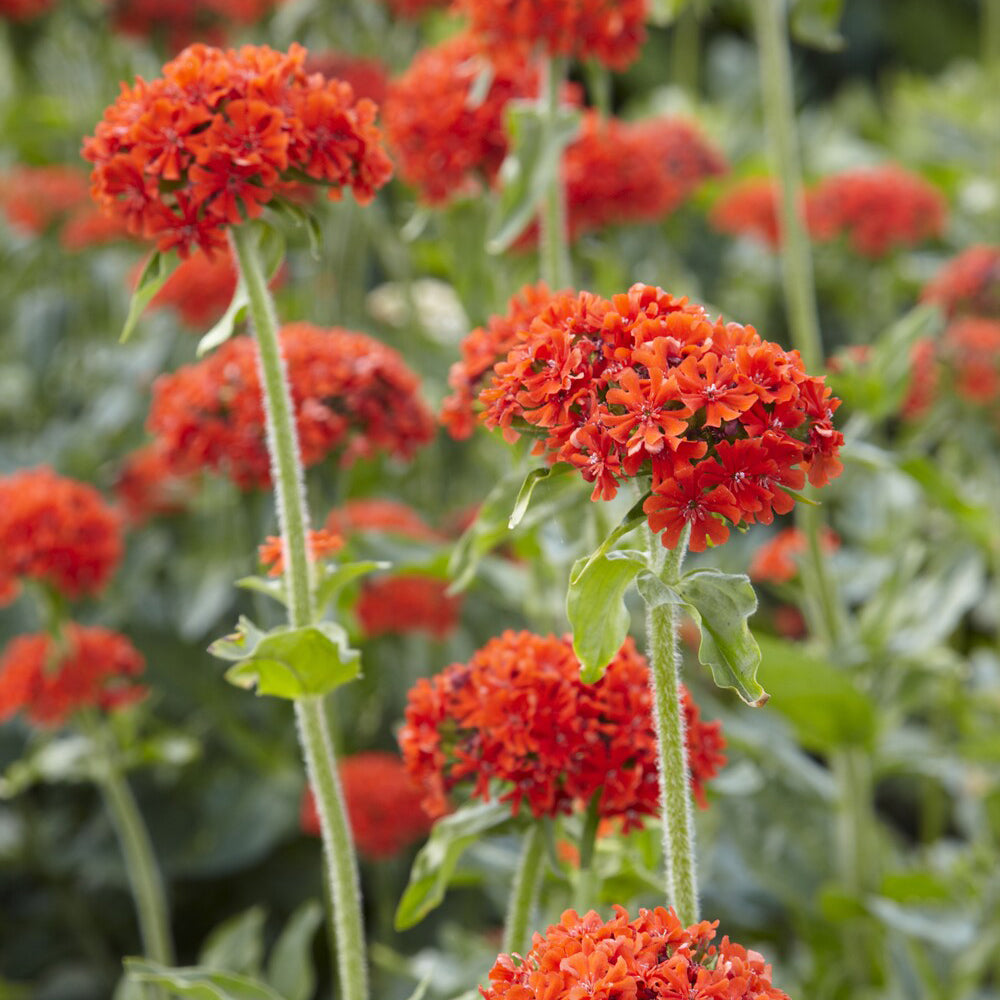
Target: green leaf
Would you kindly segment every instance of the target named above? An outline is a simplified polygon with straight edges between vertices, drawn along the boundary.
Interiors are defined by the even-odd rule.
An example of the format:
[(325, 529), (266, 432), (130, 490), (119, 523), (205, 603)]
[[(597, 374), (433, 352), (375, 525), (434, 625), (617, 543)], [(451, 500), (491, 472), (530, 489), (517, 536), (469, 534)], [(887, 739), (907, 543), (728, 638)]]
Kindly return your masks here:
[[(313, 213), (303, 206), (283, 198), (274, 198), (268, 203), (268, 207), (273, 209), (297, 226), (304, 227), (308, 236), (311, 256), (315, 259), (320, 259), (322, 247), (322, 231), (318, 220)], [(269, 271), (270, 277), (276, 272), (276, 267), (273, 272)], [(284, 255), (282, 246), (282, 259)]]
[(433, 977), (433, 973), (428, 973), (422, 981), (417, 986), (414, 991), (407, 1000), (424, 1000)]
[(408, 884), (395, 913), (395, 926), (397, 930), (404, 930), (416, 925), (432, 910), (441, 903), (462, 853), (488, 831), (494, 830), (512, 819), (509, 803), (500, 802), (476, 803), (464, 806), (436, 823), (427, 842), (415, 857)]
[(152, 299), (167, 281), (177, 262), (171, 255), (164, 254), (159, 251), (154, 251), (145, 263), (130, 301), (128, 313), (119, 339), (122, 344), (130, 338), (140, 318)]
[(506, 113), (506, 130), (509, 137), (509, 151), (500, 169), (501, 192), (497, 212), (491, 223), (487, 244), (488, 253), (499, 254), (509, 248), (534, 219), (549, 182), (559, 170), (563, 151), (577, 132), (581, 118), (580, 110), (560, 106), (555, 122), (548, 125), (536, 101), (514, 100), (508, 103)]
[(568, 474), (570, 472), (575, 471), (575, 467), (568, 463), (558, 463), (554, 465), (532, 470), (525, 478), (518, 493), (513, 510), (508, 521), (508, 528), (512, 530), (520, 524), (527, 512), (535, 488), (540, 482)]
[(806, 750), (824, 752), (843, 747), (855, 746), (869, 748), (873, 745), (877, 727), (877, 717), (875, 707), (867, 695), (856, 688), (846, 673), (798, 644), (770, 637), (762, 637), (758, 640), (761, 652), (760, 675), (772, 697), (768, 707), (777, 711), (789, 720), (794, 728), (798, 742)]
[(287, 603), (284, 581), (281, 577), (264, 577), (255, 575), (237, 579), (235, 585), (240, 588), (260, 593), (272, 598), (283, 605)]
[(233, 335), (236, 323), (240, 321), (249, 305), (249, 296), (244, 281), (240, 275), (233, 296), (224, 314), (216, 323), (199, 341), (196, 351), (196, 356), (200, 358), (221, 345)]
[(370, 560), (363, 560), (334, 566), (321, 578), (316, 590), (316, 597), (317, 607), (323, 608), (335, 598), (341, 590), (355, 580), (372, 572), (389, 569), (392, 564), (386, 561)]
[(312, 961), (312, 941), (323, 918), (322, 906), (314, 900), (308, 900), (293, 913), (271, 951), (267, 967), (267, 981), (287, 1000), (309, 1000), (315, 994), (316, 976)]
[(805, 45), (826, 51), (840, 51), (846, 43), (838, 28), (842, 14), (843, 0), (795, 0), (791, 15), (791, 34), (795, 40)]
[(691, 0), (650, 0), (647, 19), (651, 23), (662, 27), (671, 25), (689, 4)]
[(711, 671), (715, 683), (720, 687), (734, 689), (743, 701), (754, 707), (761, 707), (769, 697), (755, 678), (762, 654), (749, 628), (747, 619), (757, 608), (756, 596), (747, 575), (727, 574), (715, 569), (698, 569), (684, 575), (676, 584), (676, 589), (701, 630), (699, 661)]
[(255, 976), (260, 971), (264, 948), (263, 934), (266, 915), (263, 907), (255, 906), (221, 923), (211, 931), (199, 954), (199, 965), (203, 967)]
[(171, 968), (139, 958), (124, 958), (125, 973), (135, 982), (165, 986), (174, 996), (194, 1000), (287, 1000), (269, 986), (249, 977), (202, 967)]
[(350, 647), (346, 631), (336, 623), (324, 622), (300, 628), (279, 627), (264, 634), (245, 618), (241, 618), (236, 635), (215, 641), (209, 649), (210, 653), (222, 659), (238, 661), (226, 673), (226, 679), (237, 686), (257, 690), (258, 695), (271, 695), (288, 699), (324, 694), (357, 677), (360, 672), (360, 653)]

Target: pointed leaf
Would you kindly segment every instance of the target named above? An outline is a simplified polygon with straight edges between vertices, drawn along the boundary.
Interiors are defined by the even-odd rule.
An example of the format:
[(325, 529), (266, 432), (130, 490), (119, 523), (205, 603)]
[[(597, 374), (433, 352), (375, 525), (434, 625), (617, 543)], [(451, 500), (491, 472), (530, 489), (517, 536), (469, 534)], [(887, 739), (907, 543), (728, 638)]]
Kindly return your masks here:
[(124, 958), (125, 972), (132, 981), (163, 986), (174, 996), (194, 1000), (287, 1000), (270, 987), (249, 977), (198, 966), (194, 967), (171, 968), (140, 958)]
[(293, 913), (271, 951), (267, 967), (267, 981), (287, 1000), (309, 1000), (315, 994), (316, 976), (312, 960), (312, 941), (323, 918), (322, 906), (314, 900), (308, 900)]
[(130, 338), (139, 320), (150, 302), (165, 284), (176, 265), (176, 258), (155, 250), (145, 263), (130, 301), (128, 313), (119, 339), (122, 344)]
[(223, 315), (216, 323), (200, 340), (197, 346), (196, 355), (200, 358), (221, 345), (233, 335), (236, 323), (240, 321), (249, 305), (249, 297), (244, 281), (239, 277), (232, 299)]
[(448, 885), (463, 852), (488, 831), (494, 830), (511, 820), (511, 806), (503, 802), (475, 803), (464, 806), (435, 823), (427, 843), (418, 852), (412, 867), (408, 884), (396, 911), (395, 924), (396, 930), (404, 930), (416, 925), (433, 909), (442, 902)]
[(570, 472), (575, 471), (574, 466), (568, 463), (558, 463), (554, 465), (532, 470), (525, 478), (518, 493), (513, 510), (508, 521), (508, 528), (512, 530), (520, 524), (527, 512), (535, 487), (542, 481), (565, 475)]
[(272, 598), (283, 605), (287, 604), (284, 581), (279, 577), (264, 577), (255, 575), (241, 578), (235, 581), (235, 585), (240, 588), (260, 593)]
[(211, 931), (199, 954), (199, 965), (208, 968), (252, 975), (259, 974), (264, 949), (263, 934), (266, 915), (262, 907), (255, 906), (225, 921)]
[(215, 641), (209, 646), (208, 651), (211, 655), (217, 658), (234, 661), (242, 660), (247, 657), (264, 637), (266, 633), (261, 630), (249, 619), (245, 616), (239, 616), (236, 631)]
[(392, 564), (386, 561), (370, 560), (365, 560), (337, 565), (331, 568), (317, 585), (316, 596), (317, 607), (322, 608), (328, 604), (338, 595), (341, 590), (355, 580), (372, 572), (389, 569)]

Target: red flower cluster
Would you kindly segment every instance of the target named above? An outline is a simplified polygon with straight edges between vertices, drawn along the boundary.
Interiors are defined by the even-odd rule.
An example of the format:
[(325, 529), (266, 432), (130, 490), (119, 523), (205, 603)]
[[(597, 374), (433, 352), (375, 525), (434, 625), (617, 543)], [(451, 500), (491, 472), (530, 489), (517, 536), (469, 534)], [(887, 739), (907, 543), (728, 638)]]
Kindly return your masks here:
[[(585, 806), (600, 789), (600, 816), (622, 818), (625, 830), (642, 826), (642, 817), (659, 813), (656, 737), (653, 726), (647, 663), (628, 639), (597, 684), (583, 684), (570, 638), (540, 637), (527, 632), (506, 631), (476, 652), (467, 664), (453, 664), (431, 679), (421, 679), (409, 693), (405, 724), (398, 736), (409, 771), (425, 790), (424, 808), (435, 817), (449, 810), (448, 796), (455, 787), (474, 778), (471, 796), (489, 800), (492, 779), (505, 784), (501, 800), (510, 802), (516, 815), (523, 799), (536, 816), (563, 814)], [(719, 723), (704, 723), (686, 690), (681, 689), (687, 724), (687, 748), (694, 794), (704, 804), (703, 786), (725, 761)]]
[[(361, 853), (374, 860), (389, 859), (429, 833), (433, 821), (423, 812), (420, 803), (420, 790), (410, 777), (403, 763), (396, 754), (370, 750), (341, 759), (339, 770), (348, 817), (356, 845)], [(300, 821), (304, 833), (320, 836), (320, 823), (313, 793), (307, 788), (303, 798)]]
[(640, 910), (638, 917), (630, 921), (625, 909), (615, 906), (616, 917), (605, 923), (594, 910), (582, 917), (572, 910), (564, 912), (560, 924), (550, 926), (545, 935), (535, 934), (531, 950), (519, 963), (510, 955), (500, 955), (490, 974), (490, 987), (479, 989), (485, 1000), (716, 1000), (789, 1000), (788, 995), (771, 985), (771, 967), (760, 954), (730, 941), (727, 936), (715, 945), (717, 922), (704, 921), (684, 928), (671, 909)]
[(940, 192), (925, 180), (897, 166), (890, 165), (882, 168), (853, 170), (825, 178), (808, 194), (808, 213), (811, 232), (816, 240), (830, 240), (842, 235), (846, 236), (857, 253), (870, 258), (879, 258), (895, 247), (914, 245), (942, 234), (946, 219), (946, 204)]
[[(793, 579), (799, 573), (799, 566), (796, 557), (806, 551), (806, 539), (804, 534), (796, 528), (787, 528), (780, 531), (758, 548), (753, 558), (748, 572), (751, 579), (760, 582), (783, 583)], [(827, 527), (823, 533), (821, 545), (827, 553), (835, 551), (839, 546), (839, 537)]]
[(108, 213), (123, 218), (130, 232), (156, 241), (160, 251), (176, 248), (184, 258), (195, 245), (210, 253), (224, 246), (226, 227), (260, 215), (265, 204), (288, 182), (304, 175), (312, 182), (328, 186), (331, 199), (340, 197), (342, 186), (350, 187), (359, 201), (368, 201), (392, 173), (374, 121), (377, 107), (369, 100), (355, 101), (349, 84), (304, 72), (305, 49), (295, 44), (286, 55), (264, 46), (225, 51), (196, 43), (165, 65), (162, 78), (126, 87), (82, 147), (84, 157), (94, 163), (92, 194)]
[[(524, 57), (514, 52), (499, 52), (487, 60), (478, 41), (464, 33), (419, 53), (408, 70), (390, 85), (383, 112), (386, 138), (395, 156), (401, 177), (419, 190), (421, 198), (431, 204), (441, 204), (474, 193), (493, 182), (507, 152), (508, 141), (504, 126), (504, 108), (511, 99), (535, 96), (537, 92), (537, 74)], [(473, 89), (484, 73), (490, 73), (488, 89), (481, 99), (473, 100)]]
[(69, 624), (59, 641), (44, 633), (19, 636), (10, 643), (0, 659), (0, 723), (22, 710), (33, 723), (48, 727), (60, 726), (78, 709), (88, 707), (111, 709), (133, 702), (145, 694), (145, 689), (132, 682), (144, 669), (143, 657), (122, 634), (103, 628)]
[(703, 308), (651, 286), (637, 285), (610, 300), (586, 292), (555, 294), (528, 326), (517, 331), (518, 344), (496, 365), (492, 385), (480, 393), (486, 425), (503, 429), (506, 440), (515, 440), (523, 430), (540, 436), (534, 453), (575, 465), (594, 488), (592, 499), (612, 499), (622, 480), (651, 475), (653, 492), (644, 506), (652, 532), (661, 533), (664, 546), (675, 547), (686, 524), (691, 526), (690, 546), (695, 552), (727, 540), (729, 523), (768, 523), (794, 506), (793, 494), (806, 480), (819, 487), (842, 470), (836, 455), (844, 438), (832, 425), (832, 414), (839, 404), (821, 377), (808, 376), (798, 354), (761, 339), (752, 327), (710, 319)]
[(1000, 319), (1000, 247), (982, 244), (969, 247), (950, 261), (923, 290), (920, 300), (938, 304), (950, 318), (963, 314), (969, 314)]
[(764, 242), (773, 249), (777, 247), (781, 241), (778, 217), (778, 191), (773, 181), (768, 177), (746, 179), (735, 184), (715, 202), (709, 216), (710, 223), (719, 231), (734, 236), (749, 236)]
[(457, 626), (462, 602), (461, 595), (447, 595), (447, 581), (419, 574), (403, 574), (384, 577), (365, 582), (354, 610), (362, 630), (367, 637), (372, 638), (387, 634), (424, 631), (436, 639), (443, 639)]
[(111, 0), (111, 12), (115, 28), (123, 33), (145, 38), (162, 34), (171, 48), (175, 50), (195, 40), (221, 40), (226, 26), (253, 23), (261, 19), (277, 0)]
[[(433, 419), (418, 397), (418, 380), (396, 351), (363, 334), (340, 329), (321, 329), (302, 322), (285, 326), (279, 335), (288, 371), (303, 462), (308, 468), (338, 450), (344, 465), (384, 450), (407, 459), (433, 436)], [(204, 360), (156, 380), (148, 427), (159, 440), (173, 471), (186, 475), (208, 467), (228, 476), (242, 489), (265, 487), (270, 483), (270, 464), (265, 438), (265, 416), (261, 396), (255, 344), (250, 338), (236, 337)]]
[(481, 37), (492, 52), (504, 52), (516, 48), (530, 56), (538, 47), (551, 55), (594, 59), (620, 71), (636, 59), (645, 36), (645, 22), (648, 11), (648, 0), (455, 0), (456, 9), (468, 16), (472, 32)]
[(153, 443), (131, 453), (123, 464), (115, 484), (115, 493), (124, 511), (127, 523), (132, 527), (140, 526), (153, 517), (178, 513), (184, 509), (194, 492), (194, 483), (190, 478), (178, 475), (172, 470), (162, 449)]
[[(342, 548), (344, 543), (341, 536), (325, 529), (321, 529), (308, 532), (308, 555), (310, 560), (315, 562), (334, 554)], [(268, 569), (269, 576), (280, 577), (285, 571), (283, 543), (280, 536), (268, 536), (264, 544), (258, 547), (258, 556), (260, 564)]]
[(15, 596), (19, 579), (34, 579), (49, 585), (67, 597), (75, 598), (98, 591), (104, 586), (119, 563), (122, 553), (120, 519), (91, 485), (58, 476), (49, 468), (41, 467), (0, 478), (0, 605)]
[(368, 498), (359, 500), (349, 501), (341, 507), (330, 511), (326, 521), (326, 528), (345, 537), (360, 532), (376, 532), (393, 534), (418, 541), (437, 542), (444, 540), (443, 536), (430, 527), (416, 511), (402, 502), (383, 498)]
[(18, 21), (27, 20), (40, 16), (48, 11), (54, 5), (54, 0), (0, 0), (0, 18)]
[(389, 83), (387, 67), (377, 58), (362, 57), (335, 51), (329, 51), (318, 53), (310, 53), (306, 61), (305, 68), (308, 73), (319, 73), (328, 79), (333, 78), (345, 81), (351, 86), (357, 99), (367, 98), (379, 105), (383, 104), (387, 95)]

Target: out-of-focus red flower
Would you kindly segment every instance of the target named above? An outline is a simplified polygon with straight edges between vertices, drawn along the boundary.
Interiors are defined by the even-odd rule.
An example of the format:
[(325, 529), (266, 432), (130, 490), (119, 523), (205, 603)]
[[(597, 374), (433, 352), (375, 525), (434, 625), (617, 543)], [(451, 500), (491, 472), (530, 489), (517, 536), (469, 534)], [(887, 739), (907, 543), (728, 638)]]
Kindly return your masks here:
[(781, 604), (774, 609), (773, 618), (775, 630), (782, 636), (789, 639), (796, 640), (804, 638), (807, 633), (807, 624), (801, 612), (796, 606), (788, 604)]
[(357, 56), (337, 51), (329, 51), (317, 53), (310, 53), (306, 61), (305, 68), (308, 73), (318, 73), (329, 79), (333, 78), (343, 80), (351, 86), (357, 99), (368, 98), (380, 106), (384, 103), (388, 90), (389, 80), (387, 67), (377, 58)]
[[(280, 335), (290, 383), (303, 462), (309, 468), (336, 451), (343, 465), (385, 451), (406, 459), (433, 436), (433, 419), (418, 396), (419, 380), (396, 351), (363, 334), (335, 328), (326, 330), (302, 322), (285, 326)], [(207, 358), (156, 380), (148, 427), (160, 442), (171, 468), (184, 475), (210, 468), (232, 479), (241, 489), (263, 488), (270, 484), (270, 464), (265, 438), (265, 422), (254, 342), (237, 336)]]
[[(806, 551), (806, 536), (797, 528), (785, 528), (770, 537), (755, 553), (748, 571), (750, 578), (759, 582), (782, 583), (792, 579), (800, 572), (797, 557)], [(831, 529), (825, 529), (821, 542), (824, 552), (831, 553), (839, 547), (839, 538)]]
[(228, 28), (255, 23), (265, 16), (279, 0), (109, 0), (114, 27), (123, 33), (146, 38), (161, 35), (172, 49), (177, 50), (194, 41), (222, 42)]
[(901, 407), (903, 416), (911, 420), (919, 419), (931, 406), (937, 394), (938, 382), (938, 375), (936, 363), (937, 347), (934, 341), (925, 338), (913, 343), (910, 356), (910, 379), (906, 395)]
[(387, 634), (414, 632), (425, 632), (437, 639), (443, 639), (457, 626), (462, 602), (461, 595), (447, 595), (448, 581), (418, 574), (401, 574), (365, 581), (354, 609), (364, 634), (370, 639)]
[(85, 175), (77, 169), (58, 165), (42, 166), (22, 166), (14, 168), (0, 179), (0, 205), (10, 225), (24, 232), (37, 235), (42, 233), (57, 221), (62, 221), (82, 204), (86, 204), (88, 187)]
[[(600, 682), (586, 685), (579, 680), (580, 667), (569, 637), (540, 637), (527, 632), (507, 632), (484, 645), (467, 664), (453, 664), (431, 679), (421, 679), (409, 694), (405, 724), (398, 736), (409, 771), (425, 790), (424, 806), (435, 817), (448, 811), (450, 793), (459, 785), (471, 784), (471, 797), (489, 800), (491, 780), (501, 782), (501, 800), (510, 802), (516, 815), (523, 800), (536, 817), (583, 809), (600, 790), (600, 816), (622, 818), (625, 830), (642, 826), (643, 817), (659, 813), (656, 739), (653, 725), (647, 663), (629, 639), (611, 662)], [(686, 690), (681, 690), (688, 730), (686, 739), (693, 791), (701, 804), (704, 800), (703, 786), (725, 761), (719, 723), (704, 723)]]
[(35, 724), (46, 727), (60, 727), (76, 710), (86, 707), (111, 709), (133, 702), (145, 694), (145, 689), (133, 681), (144, 669), (144, 659), (125, 636), (105, 628), (69, 624), (58, 641), (46, 633), (19, 636), (10, 643), (0, 658), (0, 722), (5, 721), (21, 710)]
[(556, 294), (517, 335), (517, 344), (495, 365), (492, 384), (480, 392), (486, 426), (501, 428), (509, 442), (526, 429), (539, 436), (533, 453), (575, 465), (585, 480), (594, 484), (592, 500), (614, 498), (622, 480), (651, 476), (652, 495), (643, 503), (650, 527), (667, 547), (675, 545), (685, 527), (690, 526), (690, 547), (697, 552), (727, 540), (728, 523), (768, 523), (794, 506), (793, 493), (807, 480), (820, 487), (842, 470), (837, 456), (843, 437), (831, 424), (838, 403), (820, 377), (807, 375), (799, 355), (762, 340), (752, 327), (710, 319), (703, 308), (651, 286), (636, 285), (627, 293), (605, 299), (587, 292)]
[(821, 241), (846, 236), (854, 250), (862, 256), (878, 258), (895, 248), (912, 246), (943, 234), (948, 209), (941, 193), (924, 179), (897, 166), (890, 165), (881, 168), (853, 170), (825, 178), (810, 191), (806, 200), (810, 230), (814, 238)]
[(418, 541), (441, 542), (445, 537), (435, 530), (411, 507), (399, 501), (383, 498), (366, 498), (347, 502), (341, 507), (331, 510), (326, 521), (326, 527), (346, 538), (358, 532), (376, 532), (393, 534)]
[(163, 76), (149, 83), (139, 78), (132, 87), (126, 86), (83, 146), (83, 157), (93, 163), (92, 194), (105, 211), (124, 220), (130, 232), (155, 241), (161, 252), (176, 248), (183, 258), (196, 246), (211, 254), (225, 246), (225, 227), (259, 216), (281, 185), (305, 175), (311, 182), (328, 187), (329, 197), (338, 199), (346, 186), (360, 202), (368, 202), (392, 174), (375, 122), (376, 106), (368, 100), (355, 101), (350, 85), (304, 72), (305, 50), (296, 44), (285, 54), (261, 45), (226, 51), (195, 43), (164, 67)]
[[(407, 71), (391, 83), (383, 110), (386, 140), (396, 160), (401, 178), (418, 190), (422, 199), (431, 204), (441, 204), (472, 194), (492, 184), (509, 147), (504, 125), (504, 108), (511, 99), (534, 96), (537, 92), (537, 73), (522, 56), (512, 52), (497, 53), (491, 61), (483, 53), (479, 42), (465, 33), (420, 52)], [(489, 74), (489, 87), (482, 96), (472, 93), (483, 74)]]
[[(343, 546), (344, 542), (341, 536), (325, 529), (308, 531), (308, 556), (311, 561), (316, 562), (339, 551)], [(285, 571), (283, 543), (280, 536), (268, 536), (264, 544), (258, 547), (258, 556), (260, 564), (268, 569), (269, 576), (280, 577)]]
[[(429, 834), (432, 822), (420, 805), (421, 793), (408, 773), (403, 762), (395, 753), (370, 751), (352, 755), (341, 760), (339, 770), (347, 812), (355, 842), (360, 853), (374, 860), (388, 859)], [(301, 825), (304, 832), (316, 836), (320, 835), (320, 823), (313, 793), (307, 788), (303, 798), (301, 810)]]
[(972, 246), (956, 256), (940, 270), (931, 282), (922, 290), (921, 301), (939, 304), (950, 318), (963, 314), (1000, 319), (1000, 246), (980, 244)]
[(60, 245), (66, 250), (74, 252), (128, 239), (130, 235), (121, 219), (105, 215), (89, 202), (86, 207), (79, 208), (68, 217), (59, 234)]
[(171, 468), (163, 451), (155, 442), (134, 451), (124, 461), (114, 487), (115, 493), (124, 510), (127, 523), (133, 528), (142, 525), (152, 517), (175, 514), (183, 510), (193, 496), (194, 483), (190, 477), (177, 475)]
[(419, 17), (428, 10), (443, 7), (449, 4), (452, 0), (385, 0), (388, 7), (397, 17), (414, 19)]
[(734, 236), (748, 236), (765, 243), (775, 249), (781, 242), (778, 213), (778, 191), (774, 182), (768, 177), (748, 178), (736, 183), (717, 200), (710, 213), (709, 220), (716, 230)]
[(645, 22), (648, 10), (647, 0), (455, 0), (455, 7), (469, 18), (471, 31), (480, 37), (492, 52), (505, 52), (516, 48), (529, 55), (538, 49), (551, 55), (594, 59), (614, 69), (622, 70), (636, 59), (645, 36)]
[(92, 594), (102, 589), (120, 562), (122, 551), (120, 518), (105, 502), (97, 490), (87, 484), (59, 476), (49, 468), (39, 467), (0, 478), (0, 593), (11, 599), (16, 592), (18, 580), (31, 579), (47, 584), (70, 599)]
[(535, 934), (531, 949), (524, 958), (501, 954), (490, 973), (490, 986), (479, 990), (486, 1000), (583, 1000), (587, 997), (603, 1000), (789, 1000), (788, 995), (771, 985), (772, 969), (762, 955), (723, 938), (715, 945), (717, 921), (683, 927), (672, 909), (641, 910), (633, 921), (623, 907), (615, 906), (616, 917), (606, 923), (594, 910), (581, 917), (573, 910), (563, 912), (560, 923), (549, 927), (544, 935)]
[(0, 0), (0, 18), (18, 21), (28, 20), (40, 16), (48, 11), (54, 4), (54, 0)]

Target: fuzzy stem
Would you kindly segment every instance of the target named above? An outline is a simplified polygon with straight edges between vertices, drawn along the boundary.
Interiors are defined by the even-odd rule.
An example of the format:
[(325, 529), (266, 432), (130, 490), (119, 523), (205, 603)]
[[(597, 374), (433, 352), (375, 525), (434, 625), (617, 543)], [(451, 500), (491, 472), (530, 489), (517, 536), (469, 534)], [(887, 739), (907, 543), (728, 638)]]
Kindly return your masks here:
[(530, 946), (531, 921), (539, 893), (544, 855), (544, 830), (541, 820), (533, 820), (525, 833), (521, 855), (511, 892), (505, 926), (502, 951), (508, 954), (524, 954)]
[[(571, 265), (569, 253), (565, 193), (562, 172), (561, 154), (544, 193), (540, 223), (540, 267), (542, 280), (553, 290), (569, 287), (572, 282)], [(541, 61), (541, 74), (539, 104), (546, 133), (545, 145), (551, 141), (555, 131), (562, 89), (566, 73), (566, 60), (545, 55)]]
[[(695, 859), (695, 839), (694, 816), (685, 738), (685, 720), (681, 701), (677, 643), (678, 613), (675, 605), (667, 603), (655, 607), (647, 606), (647, 639), (655, 725), (658, 746), (664, 857), (667, 897), (683, 924), (693, 923), (698, 918), (698, 895)], [(666, 584), (673, 584), (679, 577), (690, 532), (686, 528), (675, 549), (665, 550), (656, 535), (646, 531), (651, 568)]]
[[(290, 622), (295, 628), (312, 624), (315, 613), (311, 565), (308, 556), (306, 529), (308, 522), (302, 467), (288, 379), (278, 337), (276, 317), (252, 226), (243, 226), (230, 229), (233, 246), (248, 293), (250, 316), (258, 348), (258, 359), (267, 417), (267, 428), (278, 517), (286, 566), (285, 576)], [(337, 944), (336, 959), (342, 1000), (368, 1000), (367, 969), (358, 867), (338, 772), (334, 747), (321, 697), (306, 697), (295, 700), (295, 714), (309, 782), (314, 792), (333, 902)]]

